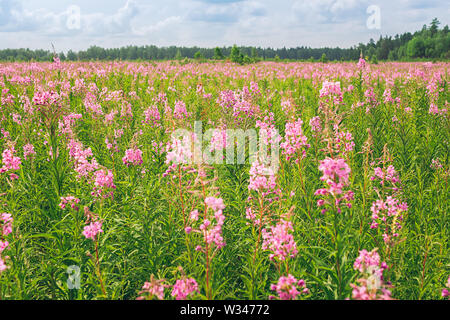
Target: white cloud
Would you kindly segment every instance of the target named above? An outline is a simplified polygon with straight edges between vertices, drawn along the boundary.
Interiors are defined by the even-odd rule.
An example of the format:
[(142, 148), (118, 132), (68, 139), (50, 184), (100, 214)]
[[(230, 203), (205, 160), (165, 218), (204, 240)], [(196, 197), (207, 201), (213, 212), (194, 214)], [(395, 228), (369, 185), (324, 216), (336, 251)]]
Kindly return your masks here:
[(181, 16), (172, 16), (160, 21), (159, 20), (156, 24), (142, 27), (139, 27), (133, 28), (133, 33), (134, 35), (143, 36), (152, 33), (160, 31), (165, 28), (179, 24), (183, 20)]
[(327, 23), (334, 22), (347, 21), (353, 14), (353, 17), (360, 16), (363, 11), (367, 6), (366, 1), (346, 0), (318, 0), (314, 1), (302, 0), (297, 0), (292, 7), (294, 13), (299, 19), (301, 21), (308, 24)]
[[(210, 47), (235, 44), (242, 45), (255, 45), (264, 47), (327, 46), (337, 46), (346, 47), (377, 38), (381, 35), (393, 35), (422, 28), (423, 24), (429, 24), (434, 17), (438, 17), (442, 26), (448, 23), (449, 9), (447, 0), (376, 0), (183, 0), (76, 0), (60, 0), (56, 2), (49, 0), (0, 0), (0, 48), (12, 47), (49, 48), (50, 42), (54, 43), (58, 50), (85, 49), (92, 45), (111, 47), (154, 44), (161, 46), (177, 45)], [(379, 5), (381, 9), (381, 30), (370, 30), (365, 26), (368, 16), (366, 9), (371, 4)], [(80, 29), (68, 28), (67, 22), (70, 14), (68, 7), (75, 4), (81, 8)]]
[(81, 29), (89, 35), (102, 35), (106, 36), (109, 34), (125, 34), (132, 31), (131, 23), (133, 19), (139, 11), (136, 2), (132, 0), (128, 0), (124, 6), (120, 8), (117, 12), (111, 15), (107, 15), (102, 13), (90, 14), (83, 14), (81, 20)]
[(69, 10), (69, 6), (66, 10), (57, 13), (45, 8), (30, 10), (24, 9), (21, 3), (17, 0), (3, 0), (1, 3), (1, 31), (6, 32), (13, 32), (30, 31), (42, 34), (55, 35), (66, 35), (74, 33), (82, 33), (88, 35), (102, 35), (126, 33), (130, 31), (132, 19), (138, 14), (138, 8), (136, 2), (132, 0), (128, 0), (123, 7), (119, 8), (116, 13), (112, 14), (96, 13), (83, 13), (80, 17), (80, 29), (74, 28), (68, 28), (67, 21), (73, 13)]

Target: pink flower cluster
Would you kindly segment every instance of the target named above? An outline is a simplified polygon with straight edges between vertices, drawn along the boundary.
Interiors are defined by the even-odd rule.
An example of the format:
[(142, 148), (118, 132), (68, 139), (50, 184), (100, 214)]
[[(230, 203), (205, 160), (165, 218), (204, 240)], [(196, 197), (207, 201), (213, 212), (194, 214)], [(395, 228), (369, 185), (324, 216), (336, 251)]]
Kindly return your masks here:
[(365, 59), (361, 57), (358, 62), (357, 65), (358, 69), (365, 69), (366, 65), (366, 63)]
[[(11, 215), (11, 214), (6, 213), (2, 213), (1, 215), (0, 213), (0, 274), (8, 268), (3, 257), (2, 256), (3, 251), (8, 248), (9, 244), (9, 242), (4, 238), (11, 233), (12, 233), (12, 225), (13, 219)], [(7, 258), (9, 257), (5, 257), (5, 259)]]
[(146, 298), (150, 300), (154, 297), (158, 298), (159, 300), (163, 300), (164, 298), (164, 290), (166, 286), (166, 285), (163, 284), (163, 280), (155, 280), (152, 274), (150, 281), (151, 282), (145, 282), (143, 286), (141, 291), (139, 293), (140, 296), (136, 299), (138, 300), (142, 300), (146, 299)]
[(439, 109), (437, 105), (435, 103), (431, 103), (429, 107), (429, 113), (435, 115), (445, 115), (447, 112), (447, 108), (445, 108)]
[(399, 237), (398, 231), (402, 228), (401, 222), (403, 221), (403, 213), (408, 210), (408, 206), (406, 202), (401, 203), (396, 199), (391, 196), (387, 196), (386, 200), (379, 199), (374, 202), (371, 207), (372, 217), (372, 223), (370, 227), (374, 229), (378, 228), (381, 223), (385, 227), (381, 228), (384, 230), (383, 239), (385, 243), (390, 243), (393, 239), (393, 237)]
[(354, 269), (360, 272), (361, 276), (357, 281), (360, 285), (351, 284), (352, 289), (352, 298), (356, 300), (391, 300), (391, 292), (387, 288), (388, 286), (384, 284), (383, 277), (383, 273), (388, 267), (385, 262), (380, 263), (380, 259), (377, 249), (373, 249), (370, 253), (366, 250), (361, 250), (359, 255), (355, 261), (354, 265)]
[(442, 297), (448, 297), (449, 301), (450, 299), (450, 291), (449, 293), (450, 285), (450, 277), (449, 275), (446, 286), (448, 288), (444, 288), (442, 291)]
[(7, 269), (8, 267), (5, 263), (5, 262), (0, 256), (0, 273)]
[(176, 165), (184, 163), (185, 164), (189, 163), (192, 159), (193, 155), (191, 141), (190, 136), (183, 136), (182, 139), (177, 139), (176, 137), (172, 137), (172, 141), (167, 144), (166, 150), (167, 154), (165, 164), (171, 164)]
[[(256, 213), (254, 213), (252, 208), (251, 207), (247, 207), (246, 210), (246, 219), (247, 219), (251, 220), (254, 226), (258, 226), (260, 223), (261, 222), (259, 218), (258, 219)], [(249, 224), (247, 221), (247, 225)]]
[(92, 115), (93, 117), (102, 115), (104, 114), (101, 106), (97, 101), (97, 100), (96, 96), (89, 92), (86, 95), (86, 97), (83, 102), (84, 102), (85, 108), (87, 113), (92, 113)]
[(253, 104), (253, 99), (257, 97), (259, 90), (254, 92), (248, 89), (245, 85), (242, 90), (233, 91), (231, 90), (225, 90), (220, 93), (217, 103), (221, 106), (224, 114), (231, 115), (234, 119), (234, 123), (238, 125), (245, 121), (249, 118), (253, 118), (257, 114), (260, 112), (260, 107)]
[(364, 249), (359, 252), (359, 256), (355, 260), (354, 265), (354, 269), (362, 273), (371, 272), (375, 272), (381, 276), (382, 276), (382, 271), (388, 267), (384, 262), (381, 265), (381, 269), (375, 268), (380, 266), (380, 257), (376, 249), (369, 252)]
[(176, 119), (182, 119), (188, 116), (186, 105), (183, 101), (176, 101), (174, 108), (173, 114)]
[(432, 159), (432, 162), (430, 166), (431, 168), (436, 170), (444, 168), (443, 167), (443, 166), (439, 158), (435, 158), (437, 159)]
[(0, 224), (1, 228), (0, 229), (2, 238), (3, 237), (9, 235), (11, 232), (12, 234), (12, 225), (13, 219), (11, 215), (11, 214), (6, 213), (2, 213), (0, 216)]
[(115, 115), (119, 112), (117, 110), (113, 109), (110, 113), (106, 114), (105, 113), (104, 119), (104, 123), (107, 125), (109, 125), (113, 123)]
[(65, 197), (61, 197), (60, 199), (61, 201), (59, 205), (61, 209), (65, 209), (67, 205), (70, 205), (71, 208), (77, 211), (79, 210), (79, 209), (77, 205), (80, 201), (81, 200), (73, 196), (67, 196)]
[(194, 278), (184, 278), (182, 279), (177, 280), (173, 287), (173, 289), (171, 293), (172, 296), (176, 298), (176, 300), (185, 300), (188, 296), (199, 292), (198, 285)]
[(346, 184), (348, 183), (351, 171), (350, 167), (346, 163), (344, 159), (337, 159), (327, 158), (321, 161), (319, 166), (319, 170), (323, 172), (323, 176), (319, 179), (330, 184), (330, 180), (333, 181), (339, 180), (339, 183)]
[(131, 164), (132, 165), (139, 165), (143, 163), (142, 156), (142, 151), (139, 149), (129, 149), (125, 151), (125, 155), (122, 159), (123, 163), (128, 166)]
[(102, 233), (103, 232), (102, 227), (102, 222), (100, 221), (94, 221), (84, 227), (82, 234), (88, 239), (96, 240), (96, 237), (98, 233)]
[(374, 170), (374, 174), (370, 179), (373, 181), (378, 179), (380, 184), (383, 185), (385, 184), (385, 181), (389, 182), (394, 185), (400, 182), (400, 178), (393, 165), (389, 165), (386, 169), (378, 167), (377, 166)]
[(9, 93), (9, 89), (5, 88), (6, 89), (2, 89), (1, 105), (9, 105), (7, 104), (13, 105), (15, 96)]
[[(225, 246), (225, 242), (222, 236), (222, 228), (225, 218), (223, 214), (223, 210), (225, 207), (222, 198), (208, 197), (205, 200), (206, 206), (214, 211), (214, 218), (217, 224), (213, 225), (209, 219), (204, 219), (202, 223), (199, 227), (201, 233), (203, 233), (205, 241), (208, 245), (214, 243), (219, 249)], [(201, 246), (197, 246), (197, 250), (201, 250)], [(195, 218), (195, 216), (191, 212), (191, 217)]]
[(278, 144), (281, 140), (281, 139), (275, 126), (274, 117), (274, 115), (271, 111), (268, 115), (264, 116), (263, 120), (256, 120), (256, 122), (255, 127), (260, 129), (259, 131), (260, 143), (261, 143), (268, 146), (271, 145)]
[[(286, 156), (288, 162), (296, 153), (301, 153), (301, 158), (306, 158), (306, 149), (310, 148), (310, 144), (307, 143), (307, 137), (303, 133), (302, 126), (303, 122), (300, 118), (296, 121), (291, 123), (286, 123), (284, 143), (283, 141), (280, 146), (283, 151), (282, 153)], [(300, 158), (296, 158), (295, 161), (297, 164), (300, 160)]]
[(293, 275), (289, 274), (288, 276), (281, 276), (279, 279), (277, 284), (271, 284), (271, 290), (277, 291), (278, 297), (270, 296), (269, 299), (275, 299), (277, 298), (281, 300), (295, 300), (299, 295), (303, 294), (307, 294), (309, 291), (304, 280), (303, 279), (297, 280)]
[[(323, 172), (323, 176), (319, 179), (326, 183), (327, 187), (315, 191), (315, 195), (325, 196), (330, 195), (334, 198), (333, 203), (339, 213), (342, 211), (340, 207), (341, 203), (351, 209), (351, 202), (354, 198), (354, 193), (350, 190), (344, 192), (343, 188), (349, 184), (349, 178), (351, 171), (350, 167), (346, 163), (344, 159), (337, 159), (327, 158), (321, 161), (318, 169)], [(319, 207), (328, 204), (333, 204), (323, 199), (321, 199), (316, 202)], [(325, 213), (327, 210), (323, 208), (322, 213)]]
[(143, 123), (148, 124), (149, 124), (153, 127), (155, 127), (159, 126), (159, 122), (161, 118), (159, 111), (157, 106), (152, 106), (150, 107), (144, 111), (145, 120), (143, 120)]
[(290, 221), (282, 220), (276, 225), (269, 228), (269, 230), (263, 229), (262, 234), (263, 239), (262, 248), (264, 250), (269, 250), (272, 252), (269, 256), (270, 260), (279, 259), (277, 260), (283, 261), (287, 258), (291, 258), (295, 257), (298, 252), (294, 238), (289, 232), (293, 231), (292, 223)]
[(377, 99), (377, 96), (375, 92), (373, 87), (369, 87), (364, 93), (365, 101), (361, 104), (366, 106), (366, 114), (369, 114), (371, 110), (372, 109), (377, 107), (380, 103)]
[(225, 209), (225, 206), (222, 198), (208, 197), (206, 197), (205, 202), (206, 205), (213, 210), (217, 212), (222, 210)]
[(75, 123), (75, 121), (82, 118), (82, 114), (71, 113), (68, 115), (63, 117), (63, 119), (59, 121), (58, 126), (59, 130), (62, 134), (66, 134), (70, 136), (74, 135), (73, 134), (72, 128)]
[(268, 193), (274, 190), (276, 186), (276, 178), (272, 170), (262, 164), (258, 161), (254, 161), (251, 167), (249, 172), (250, 176), (248, 190), (262, 191), (264, 195), (264, 193)]
[[(113, 191), (110, 189), (115, 189), (116, 187), (113, 181), (114, 177), (112, 171), (113, 170), (107, 170), (99, 169), (101, 170), (97, 170), (94, 174), (94, 184), (93, 191), (90, 193), (94, 196), (99, 197), (102, 195), (106, 198), (113, 195)], [(108, 189), (112, 191), (108, 192), (105, 193)]]
[(32, 100), (35, 105), (41, 105), (50, 106), (59, 103), (60, 99), (60, 97), (57, 92), (51, 90), (49, 91), (41, 91), (35, 92), (34, 96)]
[(83, 143), (71, 139), (68, 145), (69, 153), (70, 158), (74, 161), (74, 169), (78, 174), (78, 178), (87, 177), (90, 172), (97, 170), (99, 166), (96, 160), (93, 155), (91, 148), (83, 149)]
[(316, 134), (322, 131), (321, 120), (319, 116), (314, 116), (316, 117), (311, 118), (309, 124), (311, 128), (311, 131)]
[(334, 128), (335, 132), (334, 143), (333, 149), (334, 147), (334, 152), (343, 157), (348, 153), (352, 151), (353, 151), (355, 144), (353, 141), (353, 137), (351, 133), (349, 131), (343, 132), (345, 131), (340, 131), (338, 126), (335, 126)]
[[(19, 170), (20, 168), (21, 162), (21, 158), (13, 155), (17, 152), (16, 151), (13, 146), (12, 148), (6, 149), (4, 150), (2, 154), (2, 161), (3, 165), (0, 169), (0, 174), (3, 173), (10, 171)], [(14, 173), (10, 173), (10, 178), (13, 180), (18, 178), (18, 176)]]
[(26, 160), (28, 159), (28, 156), (36, 154), (35, 149), (34, 151), (34, 146), (31, 144), (25, 144), (27, 145), (23, 146), (24, 153), (23, 153), (25, 161)]
[(226, 129), (214, 129), (213, 133), (211, 138), (209, 151), (211, 152), (216, 151), (223, 152), (223, 151), (227, 146), (227, 136)]
[(103, 196), (105, 198), (109, 197), (113, 195), (113, 191), (108, 189), (115, 189), (116, 187), (113, 182), (114, 177), (112, 171), (100, 168), (92, 152), (91, 148), (83, 149), (83, 144), (72, 139), (68, 145), (70, 158), (74, 161), (74, 169), (78, 174), (78, 178), (89, 178), (89, 182), (94, 184), (91, 195), (97, 197)]
[[(334, 104), (338, 104), (342, 102), (343, 98), (343, 94), (341, 90), (340, 83), (339, 81), (336, 82), (324, 81), (322, 85), (322, 88), (319, 93), (319, 97), (322, 98), (326, 98), (326, 102), (333, 102)], [(333, 100), (328, 100), (331, 98)]]

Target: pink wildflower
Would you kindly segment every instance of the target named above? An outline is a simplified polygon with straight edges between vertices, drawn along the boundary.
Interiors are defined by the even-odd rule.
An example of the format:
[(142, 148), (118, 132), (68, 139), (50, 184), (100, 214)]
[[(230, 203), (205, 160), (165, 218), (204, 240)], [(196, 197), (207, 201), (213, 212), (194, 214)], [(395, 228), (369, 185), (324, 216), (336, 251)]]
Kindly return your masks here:
[(131, 164), (132, 165), (139, 165), (143, 163), (142, 156), (142, 151), (139, 149), (128, 149), (127, 151), (126, 149), (125, 155), (122, 159), (123, 163), (128, 166)]
[(26, 144), (23, 148), (24, 151), (23, 156), (24, 154), (24, 159), (27, 160), (28, 156), (31, 155), (36, 154), (35, 149), (34, 151), (34, 146), (31, 144)]
[[(277, 284), (272, 284), (270, 289), (276, 291), (280, 300), (295, 300), (298, 295), (305, 294), (309, 292), (308, 288), (307, 288), (304, 280), (298, 280), (290, 274), (287, 276), (281, 276), (279, 279)], [(270, 296), (269, 299), (274, 299), (277, 297)]]
[(142, 300), (146, 299), (146, 298), (150, 300), (154, 297), (158, 298), (160, 300), (164, 300), (164, 290), (166, 286), (163, 282), (165, 281), (163, 280), (156, 280), (152, 274), (151, 277), (150, 282), (145, 282), (143, 286), (141, 291), (139, 293), (140, 296), (136, 299), (138, 300)]
[(360, 271), (361, 277), (356, 281), (361, 285), (350, 284), (353, 289), (352, 294), (352, 298), (356, 300), (391, 300), (391, 293), (387, 288), (383, 281), (383, 271), (388, 268), (385, 262), (380, 263), (380, 258), (377, 252), (377, 248), (369, 252), (366, 250), (361, 250), (359, 255), (355, 261), (354, 265), (354, 269)]
[[(114, 180), (114, 176), (113, 175), (112, 170), (99, 170), (94, 173), (95, 178), (94, 182), (94, 186), (93, 190), (91, 194), (98, 197), (102, 194), (105, 189), (115, 189), (116, 187), (113, 181)], [(105, 194), (104, 197), (108, 197), (108, 194)], [(112, 191), (111, 191), (109, 195), (112, 195)]]
[(65, 197), (61, 197), (60, 199), (61, 201), (59, 205), (62, 208), (60, 209), (65, 209), (67, 204), (69, 204), (71, 208), (76, 210), (78, 211), (79, 207), (78, 209), (77, 205), (80, 201), (81, 200), (77, 198), (72, 196), (69, 196)]
[(450, 277), (449, 275), (446, 285), (447, 288), (444, 288), (442, 291), (442, 297), (449, 297), (448, 299), (450, 300), (450, 291), (449, 293), (450, 285)]
[(14, 156), (14, 155), (16, 151), (13, 146), (12, 148), (6, 149), (4, 150), (2, 154), (2, 161), (3, 165), (0, 169), (0, 173), (3, 173), (9, 171), (16, 170), (20, 170), (21, 158), (19, 157)]
[[(350, 190), (344, 191), (344, 189), (349, 183), (349, 179), (351, 171), (350, 167), (346, 164), (344, 159), (337, 159), (327, 158), (321, 161), (318, 169), (323, 172), (323, 176), (319, 179), (325, 182), (326, 188), (319, 189), (315, 191), (314, 195), (324, 196), (331, 195), (333, 198), (327, 201), (320, 199), (317, 203), (318, 207), (327, 204), (334, 206), (340, 214), (341, 210), (340, 206), (341, 203), (351, 209), (351, 202), (354, 198), (354, 193)], [(323, 208), (322, 213), (325, 213), (327, 210)]]
[(98, 221), (94, 221), (96, 222), (92, 222), (84, 227), (83, 235), (88, 239), (96, 240), (95, 239), (98, 233), (102, 233), (103, 232), (102, 227), (102, 222)]
[(171, 295), (177, 299), (175, 300), (185, 300), (188, 296), (193, 294), (197, 292), (198, 293), (199, 291), (197, 282), (192, 278), (183, 278), (185, 279), (181, 279), (177, 280), (173, 287), (173, 289)]
[(184, 119), (182, 118), (187, 117), (188, 113), (187, 115), (186, 104), (182, 101), (177, 101), (175, 104), (173, 113), (175, 118), (180, 119)]
[(319, 116), (314, 116), (316, 117), (311, 118), (309, 124), (311, 127), (311, 131), (315, 133), (317, 133), (321, 131), (322, 129), (321, 124), (321, 120)]
[(259, 190), (264, 192), (269, 191), (273, 191), (276, 186), (276, 178), (272, 170), (259, 163), (258, 161), (254, 161), (251, 167), (249, 172), (250, 178), (248, 189), (257, 191)]
[(262, 230), (263, 241), (262, 248), (264, 250), (269, 250), (272, 252), (269, 256), (270, 260), (278, 259), (282, 261), (289, 257), (291, 258), (295, 257), (298, 252), (294, 238), (289, 232), (293, 231), (292, 223), (289, 221), (281, 220), (277, 225), (269, 228), (269, 231), (265, 229)]
[(152, 106), (150, 107), (144, 111), (145, 120), (142, 123), (149, 124), (153, 127), (155, 127), (159, 126), (159, 122), (161, 118), (159, 111), (157, 107), (158, 106)]
[[(302, 126), (303, 122), (300, 118), (296, 121), (291, 123), (286, 123), (285, 135), (285, 139), (280, 146), (282, 150), (283, 148), (283, 153), (288, 161), (298, 152), (300, 152), (302, 158), (306, 158), (306, 149), (310, 148), (310, 144), (307, 143), (307, 137), (303, 133)], [(294, 162), (298, 163), (299, 159), (297, 158)]]

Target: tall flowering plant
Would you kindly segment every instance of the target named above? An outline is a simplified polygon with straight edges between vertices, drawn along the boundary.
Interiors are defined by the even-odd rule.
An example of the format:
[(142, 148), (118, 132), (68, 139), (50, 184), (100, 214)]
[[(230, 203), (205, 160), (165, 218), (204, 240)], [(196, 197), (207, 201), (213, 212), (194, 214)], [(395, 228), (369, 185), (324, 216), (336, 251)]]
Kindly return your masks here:
[(326, 158), (320, 162), (319, 169), (323, 174), (320, 179), (324, 184), (325, 187), (316, 190), (314, 195), (322, 197), (317, 202), (317, 206), (322, 208), (322, 213), (326, 213), (329, 209), (334, 209), (339, 213), (341, 213), (343, 207), (349, 208), (353, 207), (351, 202), (354, 198), (354, 194), (352, 190), (346, 190), (349, 185), (349, 181), (351, 170), (344, 159), (338, 159)]
[(82, 233), (85, 238), (93, 241), (95, 250), (95, 257), (94, 264), (96, 268), (96, 272), (99, 280), (101, 289), (103, 296), (107, 295), (103, 281), (100, 264), (99, 249), (99, 242), (98, 240), (99, 234), (104, 232), (102, 228), (103, 226), (103, 221), (99, 217), (99, 216), (90, 211), (86, 206), (84, 211), (86, 218), (86, 224), (84, 228)]
[(329, 212), (325, 217), (326, 220), (332, 219), (332, 230), (331, 234), (335, 250), (335, 264), (333, 277), (336, 281), (337, 290), (336, 295), (339, 299), (343, 294), (344, 289), (343, 278), (344, 280), (343, 267), (345, 255), (343, 240), (343, 227), (346, 223), (344, 220), (347, 215), (345, 214), (348, 209), (352, 208), (352, 202), (354, 199), (354, 193), (350, 188), (349, 190), (351, 169), (344, 159), (340, 159), (326, 158), (320, 162), (319, 169), (323, 174), (320, 179), (323, 183), (324, 187), (316, 190), (314, 195), (322, 197), (317, 201), (317, 205), (321, 210), (322, 214)]
[(7, 250), (9, 246), (9, 243), (7, 239), (7, 236), (12, 233), (12, 227), (13, 219), (11, 215), (11, 214), (6, 213), (2, 213), (1, 215), (0, 213), (0, 274), (8, 268), (8, 267), (5, 262), (8, 257), (3, 255), (5, 250)]
[[(181, 208), (185, 238), (190, 263), (194, 263), (194, 257), (191, 251), (191, 246), (194, 245), (196, 251), (204, 254), (206, 275), (205, 284), (206, 295), (207, 299), (211, 299), (213, 295), (211, 282), (212, 262), (214, 258), (220, 250), (226, 244), (222, 234), (222, 229), (225, 219), (223, 212), (225, 205), (223, 200), (215, 191), (213, 184), (217, 177), (212, 177), (213, 168), (203, 164), (195, 166), (191, 165), (194, 156), (193, 145), (189, 143), (192, 137), (195, 144), (196, 138), (195, 134), (191, 137), (184, 136), (180, 139), (173, 138), (171, 142), (167, 145), (166, 162), (168, 168), (162, 176), (168, 179), (167, 183), (171, 186), (177, 196), (179, 203), (173, 203), (173, 208)], [(212, 190), (214, 194), (210, 194)]]
[(391, 163), (389, 155), (385, 145), (381, 166), (374, 167), (373, 174), (370, 178), (373, 184), (373, 188), (377, 197), (373, 202), (370, 209), (372, 221), (370, 228), (376, 232), (376, 234), (381, 236), (382, 240), (379, 244), (380, 246), (384, 244), (385, 251), (384, 253), (387, 258), (389, 258), (393, 248), (400, 240), (400, 234), (403, 227), (403, 222), (408, 211), (408, 204), (402, 200), (401, 183), (399, 175), (395, 168)]
[(384, 282), (383, 273), (388, 267), (385, 262), (381, 262), (379, 254), (377, 253), (377, 249), (373, 249), (370, 253), (366, 250), (361, 250), (359, 255), (354, 262), (354, 269), (359, 272), (360, 278), (357, 280), (358, 284), (351, 284), (352, 289), (352, 299), (359, 300), (391, 300), (391, 292), (389, 289), (389, 285)]

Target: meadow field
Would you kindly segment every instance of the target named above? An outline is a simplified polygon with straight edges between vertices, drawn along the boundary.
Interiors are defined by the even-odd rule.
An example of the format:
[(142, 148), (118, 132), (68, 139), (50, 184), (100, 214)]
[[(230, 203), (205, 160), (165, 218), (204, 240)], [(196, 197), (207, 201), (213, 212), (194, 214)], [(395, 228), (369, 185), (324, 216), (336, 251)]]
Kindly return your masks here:
[[(449, 63), (369, 63), (364, 61), (335, 63), (265, 62), (243, 65), (226, 62), (61, 62), (57, 59), (53, 62), (0, 63), (0, 153), (0, 299), (379, 299), (448, 299), (450, 287), (449, 152)], [(241, 135), (249, 144), (238, 162), (238, 146)], [(254, 154), (249, 146), (252, 140), (259, 147)], [(227, 157), (236, 146), (235, 158)]]

